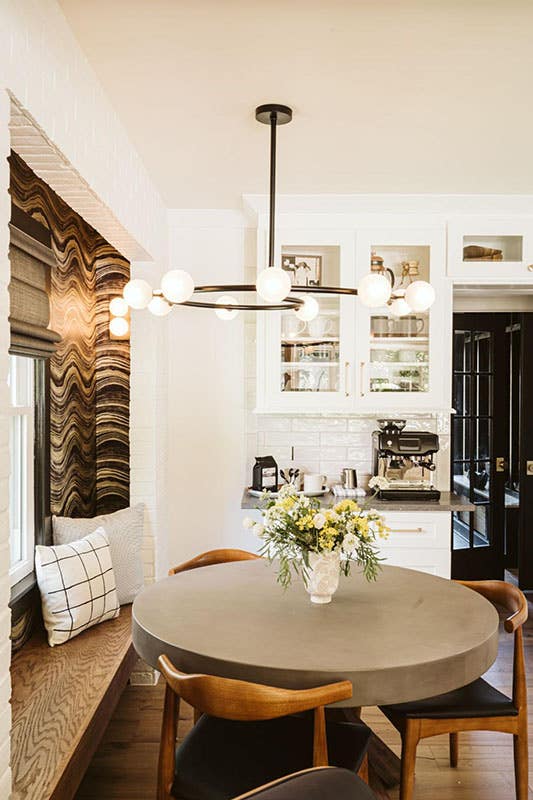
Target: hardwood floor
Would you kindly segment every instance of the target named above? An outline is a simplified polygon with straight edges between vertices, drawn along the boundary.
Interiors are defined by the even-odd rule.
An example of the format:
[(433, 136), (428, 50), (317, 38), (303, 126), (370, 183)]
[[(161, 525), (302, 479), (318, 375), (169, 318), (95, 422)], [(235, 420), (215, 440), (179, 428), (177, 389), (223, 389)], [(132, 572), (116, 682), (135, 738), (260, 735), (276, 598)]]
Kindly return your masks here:
[[(155, 796), (156, 769), (164, 688), (161, 680), (156, 687), (127, 687), (98, 751), (76, 796), (76, 800), (152, 800)], [(459, 765), (455, 770), (448, 767), (448, 737), (437, 737), (420, 742), (417, 753), (415, 800), (514, 800), (513, 744), (511, 735), (476, 732), (459, 736)], [(502, 632), (498, 659), (488, 674), (488, 679), (498, 688), (510, 694), (512, 669), (512, 637)], [(528, 687), (530, 691), (531, 709), (529, 713), (530, 761), (530, 787), (533, 787), (533, 655), (533, 619), (524, 627)], [(399, 736), (377, 708), (364, 710), (363, 718), (383, 741), (399, 754)], [(177, 738), (182, 738), (192, 723), (192, 710), (183, 704)], [(398, 788), (389, 790), (391, 800), (398, 798)], [(530, 613), (533, 617), (533, 608), (530, 602)]]

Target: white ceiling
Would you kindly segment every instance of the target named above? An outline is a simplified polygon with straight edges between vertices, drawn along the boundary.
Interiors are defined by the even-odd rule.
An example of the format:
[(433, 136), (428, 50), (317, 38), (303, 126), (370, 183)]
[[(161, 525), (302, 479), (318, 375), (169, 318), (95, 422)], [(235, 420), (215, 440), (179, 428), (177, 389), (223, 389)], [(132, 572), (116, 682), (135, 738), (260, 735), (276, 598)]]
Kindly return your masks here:
[(252, 0), (58, 0), (70, 24), (169, 207), (236, 207), (243, 193), (266, 192), (268, 175), (268, 129), (256, 123), (252, 112), (258, 103), (279, 102), (294, 106), (294, 121), (279, 132), (279, 191), (284, 193), (419, 192), (464, 193), (533, 193), (533, 178), (531, 78), (533, 74), (533, 2), (527, 0)]

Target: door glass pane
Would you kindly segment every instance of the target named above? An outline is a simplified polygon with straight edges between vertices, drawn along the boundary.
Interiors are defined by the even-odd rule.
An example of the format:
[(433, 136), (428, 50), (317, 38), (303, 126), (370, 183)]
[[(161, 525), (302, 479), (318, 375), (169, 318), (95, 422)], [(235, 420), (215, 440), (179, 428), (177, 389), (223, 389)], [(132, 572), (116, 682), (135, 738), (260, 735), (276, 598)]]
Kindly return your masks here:
[(490, 455), (490, 443), (491, 421), (489, 418), (478, 418), (477, 423), (476, 439), (475, 458), (478, 460), (488, 459)]
[(455, 410), (458, 415), (466, 415), (471, 413), (471, 383), (472, 379), (470, 375), (456, 374), (454, 377), (454, 406)]
[(486, 372), (492, 370), (492, 333), (481, 331), (475, 333), (475, 368), (477, 372)]
[(453, 549), (455, 550), (468, 549), (470, 545), (470, 527), (469, 514), (462, 512), (453, 514)]
[(458, 372), (469, 372), (471, 368), (471, 335), (470, 331), (456, 331), (454, 334), (454, 370)]
[[(338, 296), (316, 295), (320, 310), (315, 320), (307, 322), (300, 321), (292, 310), (281, 314), (280, 381), (281, 392), (339, 392), (340, 370), (340, 300)], [(336, 246), (287, 246), (282, 246), (282, 267), (289, 272), (296, 296), (298, 286), (314, 285), (319, 286), (340, 285), (340, 248)]]
[(493, 376), (489, 374), (481, 374), (476, 376), (477, 388), (477, 414), (480, 416), (489, 416), (492, 414), (491, 401)]
[(454, 417), (453, 422), (453, 459), (466, 460), (470, 457), (471, 441), (471, 422), (469, 418)]

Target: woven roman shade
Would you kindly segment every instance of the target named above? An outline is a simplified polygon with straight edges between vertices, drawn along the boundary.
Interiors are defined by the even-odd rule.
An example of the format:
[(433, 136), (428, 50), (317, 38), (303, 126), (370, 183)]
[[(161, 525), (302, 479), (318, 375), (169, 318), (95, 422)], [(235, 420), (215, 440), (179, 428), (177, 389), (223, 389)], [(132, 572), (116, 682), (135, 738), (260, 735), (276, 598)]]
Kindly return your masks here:
[[(49, 245), (45, 244), (47, 230), (33, 219), (26, 225), (20, 216), (28, 217), (20, 211), (13, 215), (10, 227), (10, 244), (9, 253), (11, 276), (9, 287), (10, 303), (10, 314), (9, 318), (11, 333), (10, 352), (23, 355), (47, 357), (55, 352), (57, 344), (61, 339), (60, 335), (49, 329), (50, 317), (49, 289), (50, 285), (50, 271), (55, 263), (54, 255)], [(15, 222), (23, 224), (32, 235), (19, 228)]]

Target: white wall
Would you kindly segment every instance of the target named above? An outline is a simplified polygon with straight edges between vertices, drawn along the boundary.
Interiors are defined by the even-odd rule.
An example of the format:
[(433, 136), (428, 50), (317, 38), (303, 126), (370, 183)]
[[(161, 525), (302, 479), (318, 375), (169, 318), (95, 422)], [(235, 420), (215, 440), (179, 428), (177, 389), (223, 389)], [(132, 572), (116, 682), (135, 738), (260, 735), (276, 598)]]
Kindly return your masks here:
[[(158, 323), (167, 326), (169, 346), (168, 375), (168, 564), (175, 564), (203, 550), (242, 543), (240, 504), (243, 484), (243, 465), (245, 461), (244, 432), (244, 374), (243, 370), (244, 326), (243, 315), (230, 322), (220, 321), (211, 310), (178, 308)], [(254, 247), (250, 245), (250, 231), (244, 228), (242, 215), (237, 212), (190, 212), (170, 211), (169, 249), (172, 266), (190, 269), (196, 284), (243, 283), (244, 262), (253, 258)]]
[[(9, 281), (8, 242), (8, 223), (10, 216), (8, 155), (10, 148), (10, 111), (9, 92), (47, 138), (49, 144), (69, 173), (80, 178), (80, 197), (86, 205), (89, 193), (103, 220), (107, 212), (112, 226), (122, 228), (134, 249), (156, 259), (162, 269), (166, 260), (166, 216), (161, 200), (146, 171), (80, 49), (54, 0), (3, 0), (0, 7), (0, 209), (0, 798), (7, 798), (10, 792), (9, 747), (10, 713), (9, 701), (10, 625), (9, 599), (8, 440), (7, 353), (9, 342), (7, 285)], [(132, 343), (132, 372), (148, 380), (132, 380), (132, 425), (143, 418), (144, 430), (154, 427), (153, 420), (160, 410), (164, 378), (151, 383), (147, 377), (154, 365), (154, 351), (165, 352), (160, 331), (151, 328), (145, 317), (135, 321)], [(164, 468), (164, 458), (159, 459), (156, 473), (152, 468), (156, 458), (142, 463), (142, 436), (142, 431), (132, 439), (132, 494), (135, 500), (146, 500), (151, 511), (157, 502), (152, 485)], [(49, 153), (34, 149), (19, 136), (17, 140), (21, 155), (47, 181), (47, 170), (38, 163), (48, 164)], [(150, 546), (159, 519), (151, 519), (144, 551), (147, 577), (153, 577), (154, 567)], [(76, 193), (69, 182), (70, 191), (67, 202), (77, 211)], [(61, 185), (55, 169), (49, 184), (61, 194)]]

